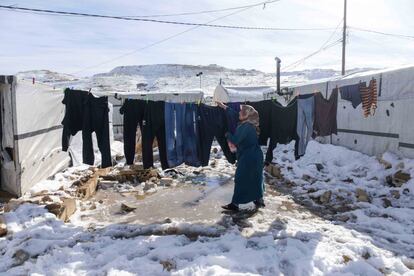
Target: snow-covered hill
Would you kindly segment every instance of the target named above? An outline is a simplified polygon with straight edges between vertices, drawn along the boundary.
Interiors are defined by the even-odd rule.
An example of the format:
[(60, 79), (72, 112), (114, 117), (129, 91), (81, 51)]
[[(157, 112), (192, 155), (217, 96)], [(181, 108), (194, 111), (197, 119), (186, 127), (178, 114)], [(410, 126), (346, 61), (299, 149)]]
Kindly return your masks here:
[[(206, 65), (158, 64), (152, 65), (119, 66), (109, 72), (97, 74), (90, 77), (80, 79), (70, 75), (58, 73), (46, 70), (30, 71), (23, 72), (18, 74), (19, 77), (29, 79), (35, 77), (37, 81), (48, 83), (58, 87), (73, 87), (81, 89), (87, 89), (91, 88), (96, 91), (109, 91), (113, 92), (136, 91), (170, 92), (190, 90), (196, 88), (200, 88), (200, 78), (196, 75), (202, 71), (201, 80), (201, 87), (206, 95), (211, 95), (218, 83), (222, 82), (223, 84), (231, 86), (264, 86), (262, 85), (275, 86), (276, 81), (274, 73), (266, 73), (253, 69), (249, 70), (245, 69), (231, 69), (214, 64)], [(281, 73), (281, 85), (285, 86), (293, 84), (305, 83), (306, 81), (338, 76), (340, 72), (330, 69), (311, 69), (311, 70), (284, 72)], [(351, 72), (365, 70), (368, 69), (355, 69)]]

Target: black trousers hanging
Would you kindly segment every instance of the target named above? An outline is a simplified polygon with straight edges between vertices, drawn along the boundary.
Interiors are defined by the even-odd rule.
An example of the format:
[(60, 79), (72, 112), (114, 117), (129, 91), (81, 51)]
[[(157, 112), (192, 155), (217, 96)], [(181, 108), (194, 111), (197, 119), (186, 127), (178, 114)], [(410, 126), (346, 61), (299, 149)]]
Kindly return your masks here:
[(136, 135), (138, 124), (142, 134), (143, 130), (143, 124), (145, 113), (146, 102), (142, 100), (131, 99), (127, 99), (124, 103), (120, 110), (120, 113), (123, 114), (123, 130), (124, 152), (126, 160), (126, 164), (130, 165), (134, 163), (135, 152), (136, 144)]
[(230, 163), (234, 164), (236, 160), (235, 154), (230, 151), (225, 135), (228, 130), (227, 122), (225, 112), (221, 107), (216, 107), (208, 106), (203, 104), (199, 106), (198, 110), (199, 142), (199, 151), (200, 159), (202, 166), (207, 166), (209, 162), (210, 153), (213, 140), (215, 137), (219, 144), (222, 149), (225, 156)]
[(152, 147), (154, 139), (157, 139), (159, 153), (161, 165), (163, 170), (169, 168), (168, 164), (166, 152), (166, 140), (164, 110), (164, 101), (148, 101), (144, 104), (146, 104), (144, 117), (142, 129), (142, 143), (143, 165), (145, 169), (153, 167), (153, 151)]
[(98, 147), (101, 153), (102, 160), (101, 163), (101, 167), (104, 168), (112, 166), (109, 130), (109, 118), (108, 97), (101, 97), (97, 98), (90, 94), (89, 94), (85, 101), (84, 110), (84, 114), (82, 134), (83, 142), (83, 163), (91, 165), (94, 165), (94, 154), (92, 138), (92, 133), (95, 132), (97, 139)]
[(269, 146), (266, 155), (265, 162), (268, 163), (272, 162), (273, 158), (273, 151), (276, 147), (278, 143), (281, 144), (286, 144), (295, 139), (295, 148), (294, 152), (295, 156), (295, 160), (299, 158), (298, 151), (298, 144), (299, 138), (297, 134), (297, 101), (295, 97), (287, 106), (282, 106), (279, 102), (275, 101), (271, 101), (271, 110), (270, 115), (271, 119), (270, 140)]

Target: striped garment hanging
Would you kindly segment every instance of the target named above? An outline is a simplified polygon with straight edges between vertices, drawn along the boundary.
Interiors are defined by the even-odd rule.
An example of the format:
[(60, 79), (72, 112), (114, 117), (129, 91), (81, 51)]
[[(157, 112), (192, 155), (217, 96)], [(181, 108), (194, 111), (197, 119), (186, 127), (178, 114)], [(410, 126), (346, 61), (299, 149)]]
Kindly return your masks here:
[(369, 115), (373, 116), (377, 107), (377, 101), (378, 97), (377, 92), (377, 84), (376, 79), (372, 79), (370, 82), (368, 87), (365, 85), (361, 83), (360, 87), (360, 91), (362, 103), (362, 106), (364, 117), (368, 117)]

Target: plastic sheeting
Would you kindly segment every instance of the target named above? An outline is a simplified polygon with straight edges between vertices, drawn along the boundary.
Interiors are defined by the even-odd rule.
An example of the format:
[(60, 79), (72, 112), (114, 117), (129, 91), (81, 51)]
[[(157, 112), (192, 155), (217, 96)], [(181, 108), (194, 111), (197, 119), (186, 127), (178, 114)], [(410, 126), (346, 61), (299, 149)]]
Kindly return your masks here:
[(213, 99), (214, 101), (225, 102), (225, 103), (230, 102), (238, 102), (253, 101), (251, 102), (265, 100), (275, 95), (275, 89), (271, 87), (267, 86), (249, 87), (224, 87), (223, 85), (219, 84), (216, 88), (214, 92)]
[(297, 93), (304, 94), (312, 93), (316, 90), (321, 92), (325, 97), (329, 97), (333, 88), (363, 82), (369, 83), (372, 78), (377, 79), (378, 97), (378, 106), (376, 110), (375, 115), (364, 118), (361, 104), (355, 110), (351, 103), (345, 100), (339, 98), (337, 118), (338, 122), (338, 135), (333, 135), (330, 137), (325, 137), (324, 141), (343, 146), (371, 155), (380, 155), (386, 151), (393, 152), (410, 158), (414, 158), (414, 125), (411, 121), (412, 113), (412, 106), (414, 106), (414, 66), (405, 66), (407, 67), (374, 71), (359, 73), (320, 82), (316, 82), (292, 87)]
[(70, 159), (67, 153), (61, 151), (62, 126), (61, 124), (64, 114), (64, 107), (61, 103), (63, 99), (63, 94), (61, 90), (54, 90), (50, 87), (42, 84), (35, 84), (25, 81), (18, 81), (14, 88), (10, 93), (12, 97), (13, 120), (8, 123), (13, 125), (13, 149), (14, 167), (9, 163), (2, 163), (2, 174), (5, 169), (6, 175), (2, 176), (2, 188), (12, 193), (20, 196), (28, 190), (36, 183), (50, 176), (63, 169), (69, 165)]

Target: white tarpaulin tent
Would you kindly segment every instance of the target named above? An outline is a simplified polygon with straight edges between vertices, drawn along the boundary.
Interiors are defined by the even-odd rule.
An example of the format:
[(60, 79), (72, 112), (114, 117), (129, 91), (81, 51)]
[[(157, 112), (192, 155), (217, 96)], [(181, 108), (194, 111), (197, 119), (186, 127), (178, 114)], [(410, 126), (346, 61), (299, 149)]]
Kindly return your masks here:
[(412, 122), (412, 112), (414, 104), (414, 66), (408, 66), (400, 68), (390, 69), (358, 73), (321, 82), (317, 82), (291, 87), (297, 92), (304, 94), (312, 93), (316, 90), (321, 92), (325, 97), (329, 97), (333, 88), (363, 82), (369, 83), (372, 78), (377, 79), (378, 97), (378, 107), (376, 110), (375, 115), (364, 118), (361, 104), (355, 110), (351, 103), (339, 97), (337, 118), (338, 126), (338, 135), (333, 135), (324, 140), (333, 144), (340, 145), (371, 155), (380, 155), (386, 151), (390, 151), (396, 153), (400, 153), (407, 157), (414, 158), (414, 125)]
[(213, 99), (214, 101), (225, 102), (234, 102), (259, 101), (269, 99), (277, 95), (273, 87), (265, 86), (250, 87), (224, 86), (220, 84), (215, 88)]
[(70, 159), (67, 153), (61, 151), (62, 127), (61, 123), (64, 115), (63, 94), (61, 90), (56, 90), (46, 85), (23, 80), (19, 81), (13, 76), (0, 76), (1, 134), (1, 189), (19, 196), (28, 190), (36, 183), (56, 173), (69, 165)]

